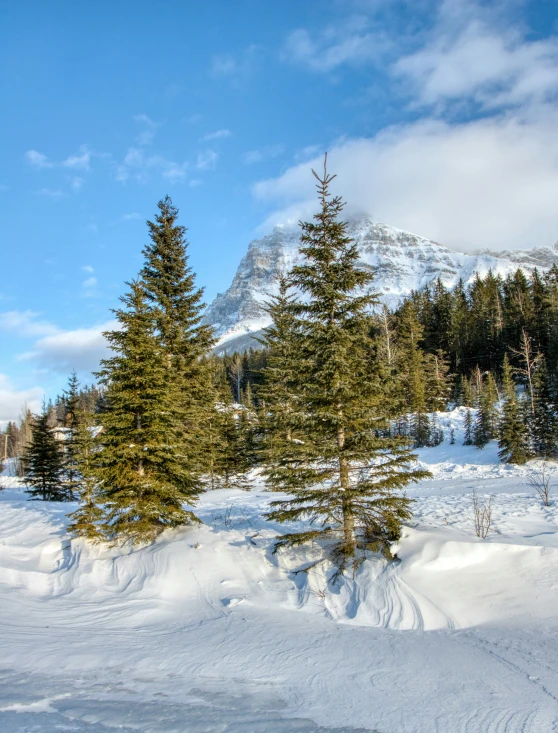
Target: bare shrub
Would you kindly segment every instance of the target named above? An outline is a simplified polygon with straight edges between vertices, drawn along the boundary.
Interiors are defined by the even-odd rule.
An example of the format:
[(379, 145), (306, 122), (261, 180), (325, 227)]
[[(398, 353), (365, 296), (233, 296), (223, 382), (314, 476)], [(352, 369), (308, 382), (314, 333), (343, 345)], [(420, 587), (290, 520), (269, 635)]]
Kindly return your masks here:
[(474, 490), (472, 502), (473, 514), (476, 536), (482, 539), (486, 538), (491, 528), (492, 516), (492, 497), (489, 497), (488, 500), (481, 501)]
[(542, 502), (544, 506), (550, 506), (551, 488), (551, 479), (554, 477), (555, 471), (550, 468), (549, 464), (545, 460), (537, 467), (532, 467), (529, 477), (529, 482)]

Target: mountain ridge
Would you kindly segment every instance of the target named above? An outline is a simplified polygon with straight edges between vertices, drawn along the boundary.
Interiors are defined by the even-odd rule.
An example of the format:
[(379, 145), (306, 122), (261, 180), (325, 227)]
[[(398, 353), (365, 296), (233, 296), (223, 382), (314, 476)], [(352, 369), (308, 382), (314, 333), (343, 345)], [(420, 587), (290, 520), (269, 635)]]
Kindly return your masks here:
[[(490, 271), (505, 276), (519, 267), (530, 273), (534, 268), (547, 269), (558, 262), (558, 242), (550, 247), (541, 247), (530, 250), (496, 252), (489, 250), (480, 250), (470, 253), (457, 252), (424, 237), (378, 222), (367, 216), (358, 216), (348, 220), (348, 235), (355, 240), (359, 249), (361, 265), (372, 269), (376, 276), (371, 288), (380, 294), (380, 300), (391, 306), (395, 305), (403, 296), (440, 278), (446, 287), (453, 288), (461, 278), (466, 284), (478, 275), (483, 277)], [(280, 272), (288, 272), (301, 258), (299, 253), (300, 227), (293, 222), (277, 226), (267, 235), (251, 241), (229, 288), (216, 296), (205, 312), (204, 322), (213, 326), (219, 340), (216, 349), (218, 353), (244, 349), (257, 344), (257, 335), (271, 322), (264, 309), (269, 298), (277, 293), (277, 281)]]

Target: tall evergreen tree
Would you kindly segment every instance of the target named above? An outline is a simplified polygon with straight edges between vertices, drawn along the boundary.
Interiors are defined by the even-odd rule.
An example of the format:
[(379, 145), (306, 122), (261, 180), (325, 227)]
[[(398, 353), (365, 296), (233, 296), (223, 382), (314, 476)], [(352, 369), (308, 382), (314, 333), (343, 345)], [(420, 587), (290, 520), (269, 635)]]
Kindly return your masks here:
[(202, 299), (203, 291), (195, 287), (195, 277), (188, 262), (186, 228), (177, 223), (178, 211), (167, 195), (158, 205), (159, 212), (154, 222), (148, 221), (151, 242), (144, 248), (145, 263), (140, 274), (146, 300), (152, 311), (158, 340), (163, 351), (167, 368), (167, 380), (172, 381), (176, 400), (180, 402), (184, 428), (183, 434), (182, 459), (177, 476), (178, 486), (185, 469), (192, 475), (207, 470), (207, 437), (206, 428), (215, 404), (215, 396), (213, 392), (212, 361), (206, 358), (214, 343), (213, 331), (211, 327), (202, 323), (203, 307)]
[(301, 250), (305, 260), (291, 272), (291, 281), (305, 296), (305, 301), (295, 304), (302, 334), (300, 351), (304, 365), (303, 386), (297, 407), (299, 439), (284, 442), (284, 451), (265, 468), (271, 489), (287, 492), (288, 497), (272, 502), (269, 518), (283, 523), (308, 517), (315, 526), (305, 531), (283, 535), (276, 546), (295, 545), (320, 538), (337, 540), (331, 553), (341, 566), (356, 559), (357, 552), (368, 549), (389, 551), (389, 543), (399, 537), (402, 521), (410, 517), (410, 500), (397, 492), (404, 486), (429, 474), (411, 468), (413, 457), (405, 440), (383, 437), (382, 432), (386, 427), (381, 387), (371, 368), (375, 346), (370, 338), (372, 323), (369, 311), (377, 296), (364, 293), (374, 276), (358, 266), (358, 248), (347, 236), (345, 223), (338, 220), (343, 204), (340, 197), (330, 197), (329, 188), (334, 176), (328, 174), (324, 164), (323, 176), (316, 175), (320, 209), (312, 222), (302, 223)]
[(23, 464), (25, 484), (29, 487), (27, 491), (33, 499), (41, 499), (45, 501), (65, 501), (69, 499), (68, 493), (63, 481), (63, 469), (64, 457), (60, 442), (55, 438), (49, 425), (49, 409), (45, 401), (43, 403), (42, 412), (33, 418), (31, 440), (25, 448)]
[(528, 434), (520, 408), (513, 378), (513, 372), (506, 354), (503, 364), (503, 375), (502, 384), (504, 401), (499, 431), (499, 455), (502, 460), (508, 463), (519, 464), (524, 464), (530, 457)]
[(169, 377), (168, 352), (164, 349), (158, 334), (154, 315), (141, 282), (132, 282), (128, 293), (121, 298), (124, 307), (114, 312), (121, 329), (104, 334), (114, 355), (103, 361), (98, 377), (106, 389), (107, 411), (102, 415), (104, 430), (100, 438), (99, 467), (96, 472), (101, 485), (99, 498), (107, 510), (107, 533), (116, 540), (149, 541), (165, 529), (197, 520), (193, 513), (183, 508), (183, 503), (194, 504), (202, 488), (198, 474), (192, 467), (185, 450), (185, 433), (186, 418), (183, 399), (177, 390), (177, 382)]

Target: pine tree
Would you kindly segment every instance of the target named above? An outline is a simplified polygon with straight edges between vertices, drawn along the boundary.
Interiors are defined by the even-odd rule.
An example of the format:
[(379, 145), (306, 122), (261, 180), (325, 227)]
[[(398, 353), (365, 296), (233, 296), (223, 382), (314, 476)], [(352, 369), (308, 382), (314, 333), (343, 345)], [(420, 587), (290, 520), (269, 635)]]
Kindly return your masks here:
[(409, 300), (404, 303), (399, 313), (398, 343), (399, 365), (399, 370), (404, 392), (406, 396), (408, 409), (411, 414), (411, 434), (414, 438), (414, 447), (422, 447), (430, 445), (432, 436), (430, 422), (427, 412), (427, 359), (420, 345), (423, 337), (424, 329), (418, 319), (416, 309), (413, 303)]
[(65, 457), (64, 461), (65, 479), (65, 483), (69, 498), (73, 499), (79, 494), (80, 484), (79, 471), (77, 463), (78, 460), (77, 455), (79, 450), (78, 441), (79, 420), (81, 415), (79, 392), (79, 382), (75, 371), (73, 371), (68, 380), (68, 387), (64, 394), (65, 416), (65, 423), (68, 433), (65, 442)]
[(343, 567), (357, 558), (358, 551), (383, 549), (388, 554), (390, 541), (398, 539), (402, 522), (410, 517), (410, 500), (397, 492), (404, 486), (429, 474), (410, 468), (413, 457), (405, 440), (381, 436), (387, 425), (383, 412), (381, 386), (370, 368), (375, 348), (370, 336), (373, 323), (368, 311), (377, 298), (364, 292), (374, 275), (358, 266), (358, 248), (346, 235), (347, 224), (337, 220), (343, 206), (340, 197), (330, 197), (329, 186), (334, 177), (328, 174), (324, 164), (323, 177), (315, 174), (321, 207), (312, 222), (302, 224), (301, 249), (304, 261), (291, 272), (291, 282), (305, 295), (305, 301), (295, 303), (301, 331), (300, 353), (302, 357), (304, 385), (296, 408), (298, 440), (285, 441), (283, 451), (265, 469), (271, 490), (285, 491), (289, 496), (271, 503), (270, 520), (286, 522), (307, 518), (315, 525), (304, 532), (284, 534), (275, 547), (297, 545), (318, 539), (336, 539), (331, 556)]
[(263, 438), (261, 449), (264, 462), (268, 463), (268, 471), (275, 462), (280, 461), (284, 451), (289, 450), (290, 444), (297, 436), (297, 427), (300, 420), (299, 412), (300, 408), (301, 374), (305, 372), (301, 359), (301, 337), (299, 321), (295, 312), (295, 300), (286, 277), (282, 275), (279, 280), (279, 290), (277, 296), (272, 297), (266, 309), (272, 320), (271, 325), (265, 329), (263, 336), (260, 340), (268, 352), (267, 363), (263, 373), (263, 382), (258, 390), (258, 399), (261, 403), (260, 418), (262, 424)]
[(183, 400), (177, 390), (177, 382), (169, 377), (168, 353), (163, 347), (157, 331), (155, 319), (141, 282), (132, 282), (128, 293), (121, 299), (125, 307), (114, 312), (122, 330), (105, 333), (114, 356), (103, 361), (98, 377), (106, 389), (107, 410), (102, 417), (104, 429), (100, 439), (99, 467), (96, 472), (101, 485), (100, 500), (107, 510), (107, 533), (117, 541), (145, 542), (151, 540), (163, 530), (197, 520), (193, 513), (184, 509), (182, 503), (194, 504), (203, 487), (185, 452), (187, 421)]
[(515, 384), (513, 378), (513, 372), (506, 354), (504, 358), (502, 383), (504, 400), (502, 415), (499, 430), (499, 458), (507, 463), (524, 464), (530, 457), (528, 435), (518, 401)]
[(100, 499), (100, 487), (98, 466), (100, 457), (98, 441), (95, 434), (96, 427), (91, 415), (82, 410), (80, 414), (76, 414), (76, 430), (74, 438), (74, 455), (78, 479), (77, 483), (78, 509), (69, 515), (70, 523), (67, 531), (74, 537), (81, 537), (94, 542), (101, 541), (104, 537), (103, 529), (104, 523), (104, 512), (99, 503)]
[(207, 470), (207, 425), (215, 404), (213, 389), (212, 361), (206, 358), (214, 344), (213, 329), (202, 323), (203, 307), (202, 299), (203, 291), (195, 287), (195, 277), (188, 263), (186, 228), (177, 224), (178, 211), (168, 196), (158, 203), (159, 212), (154, 222), (148, 222), (151, 242), (144, 248), (145, 263), (140, 276), (146, 299), (153, 313), (157, 336), (164, 353), (167, 370), (167, 380), (172, 381), (177, 407), (183, 414), (183, 443), (181, 447), (182, 458), (178, 467), (177, 486), (183, 474), (186, 470), (193, 480), (198, 475), (197, 488), (201, 488), (201, 473)]
[(27, 491), (33, 499), (41, 499), (45, 501), (66, 501), (69, 497), (66, 489), (63, 484), (63, 454), (61, 446), (54, 436), (49, 425), (49, 408), (44, 400), (41, 414), (33, 417), (31, 441), (26, 447), (23, 461), (25, 482), (29, 487)]
[(473, 444), (479, 448), (483, 448), (487, 445), (489, 441), (496, 437), (498, 428), (498, 422), (496, 408), (496, 402), (498, 394), (495, 382), (490, 372), (488, 372), (485, 379), (477, 366), (476, 375), (477, 390), (476, 401), (476, 415), (473, 430)]
[(465, 414), (464, 425), (464, 445), (473, 445), (473, 431), (474, 427), (473, 412), (471, 408), (467, 407)]
[(554, 397), (550, 379), (544, 358), (540, 359), (533, 377), (533, 388), (535, 395), (535, 406), (533, 419), (530, 423), (531, 431), (531, 440), (535, 454), (544, 458), (552, 458), (557, 452), (557, 421), (554, 406)]

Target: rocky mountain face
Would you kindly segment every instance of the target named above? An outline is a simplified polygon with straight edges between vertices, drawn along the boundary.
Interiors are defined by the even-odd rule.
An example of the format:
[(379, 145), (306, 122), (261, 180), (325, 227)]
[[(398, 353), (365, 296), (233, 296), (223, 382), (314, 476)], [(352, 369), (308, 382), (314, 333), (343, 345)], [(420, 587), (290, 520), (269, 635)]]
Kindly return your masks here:
[[(535, 267), (545, 269), (558, 262), (558, 245), (526, 251), (493, 252), (488, 250), (467, 254), (455, 252), (435, 242), (363, 217), (350, 220), (348, 234), (357, 242), (362, 266), (372, 269), (375, 274), (373, 289), (380, 294), (381, 300), (391, 306), (395, 305), (403, 296), (439, 278), (448, 287), (453, 288), (461, 278), (466, 284), (478, 274), (482, 277), (490, 271), (504, 276), (520, 267), (530, 272)], [(214, 326), (219, 340), (217, 352), (241, 350), (258, 344), (255, 338), (270, 322), (263, 306), (276, 291), (279, 272), (288, 272), (299, 259), (300, 228), (295, 224), (276, 227), (270, 234), (251, 242), (241, 262), (231, 285), (226, 292), (217, 296), (206, 312), (204, 321)]]

